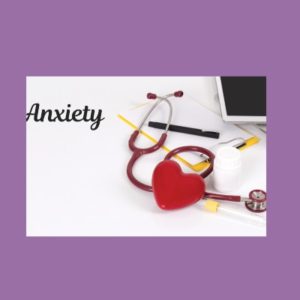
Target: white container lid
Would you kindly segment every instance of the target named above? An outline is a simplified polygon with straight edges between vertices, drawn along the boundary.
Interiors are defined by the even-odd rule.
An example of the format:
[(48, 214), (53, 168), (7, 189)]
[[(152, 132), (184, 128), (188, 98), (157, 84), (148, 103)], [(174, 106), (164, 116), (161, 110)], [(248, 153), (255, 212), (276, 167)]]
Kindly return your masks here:
[(215, 161), (215, 167), (220, 168), (226, 170), (230, 170), (238, 168), (241, 166), (241, 155), (240, 150), (230, 146), (223, 146), (217, 150)]

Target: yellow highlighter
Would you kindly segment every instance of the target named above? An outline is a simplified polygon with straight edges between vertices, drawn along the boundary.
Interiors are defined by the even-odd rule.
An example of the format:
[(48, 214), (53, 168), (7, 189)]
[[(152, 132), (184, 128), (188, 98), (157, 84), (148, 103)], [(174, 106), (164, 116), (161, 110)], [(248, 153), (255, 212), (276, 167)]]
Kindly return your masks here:
[(238, 147), (239, 150), (243, 150), (248, 148), (258, 143), (261, 140), (256, 136), (254, 136), (250, 138), (244, 141), (246, 142), (242, 145)]

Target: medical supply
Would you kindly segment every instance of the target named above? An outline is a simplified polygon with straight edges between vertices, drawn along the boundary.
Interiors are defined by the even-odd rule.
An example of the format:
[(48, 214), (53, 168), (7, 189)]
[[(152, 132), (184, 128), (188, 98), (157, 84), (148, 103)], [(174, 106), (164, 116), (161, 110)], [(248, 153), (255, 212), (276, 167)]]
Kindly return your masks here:
[[(254, 136), (248, 139), (241, 138), (235, 138), (228, 141), (223, 142), (219, 143), (216, 145), (211, 147), (209, 150), (215, 153), (222, 147), (225, 145), (230, 146), (242, 151), (258, 143), (260, 140), (258, 137)], [(205, 167), (206, 169), (207, 158), (205, 155), (201, 154), (199, 155), (205, 160), (193, 166), (193, 170), (196, 171), (202, 171)]]
[[(133, 174), (133, 168), (134, 164), (138, 158), (145, 154), (149, 154), (159, 150), (160, 147), (162, 147), (167, 137), (167, 134), (172, 117), (173, 110), (170, 102), (168, 98), (172, 96), (177, 97), (183, 97), (183, 91), (178, 91), (171, 94), (169, 94), (163, 97), (159, 97), (152, 93), (148, 93), (147, 96), (148, 99), (158, 99), (154, 105), (153, 105), (145, 116), (137, 130), (133, 132), (129, 140), (129, 147), (133, 154), (127, 165), (127, 173), (128, 177), (133, 184), (142, 189), (146, 191), (152, 191), (152, 187), (148, 185), (144, 184), (135, 178)], [(147, 119), (156, 107), (163, 102), (167, 103), (169, 108), (169, 115), (167, 125), (165, 130), (158, 141), (152, 146), (147, 148), (139, 148), (135, 146), (135, 142), (140, 132), (142, 127)]]
[[(176, 125), (170, 124), (169, 129), (169, 131), (173, 131), (176, 132), (189, 134), (206, 137), (218, 139), (220, 135), (220, 133), (219, 132), (209, 131), (204, 131), (200, 129), (195, 128), (187, 127)], [(157, 122), (149, 121), (148, 126), (153, 128), (162, 129), (166, 129), (167, 124), (159, 122)]]
[(245, 203), (245, 204), (248, 209), (249, 210), (253, 212), (261, 212), (266, 211), (266, 200), (267, 196), (265, 192), (261, 190), (254, 190), (249, 193), (249, 199), (250, 197), (251, 201)]
[[(139, 188), (149, 192), (153, 191), (155, 199), (159, 207), (167, 210), (181, 208), (194, 203), (202, 199), (213, 199), (237, 202), (244, 202), (247, 209), (257, 212), (265, 211), (266, 207), (266, 193), (262, 191), (256, 190), (250, 193), (251, 197), (245, 198), (235, 195), (227, 195), (210, 193), (206, 191), (206, 187), (204, 179), (213, 171), (215, 155), (207, 149), (196, 146), (186, 146), (175, 148), (167, 154), (164, 160), (155, 167), (152, 178), (152, 186), (142, 183), (134, 176), (133, 171), (134, 164), (141, 156), (155, 152), (164, 144), (172, 117), (172, 104), (168, 98), (172, 96), (181, 97), (184, 93), (179, 91), (162, 97), (157, 96), (153, 94), (148, 94), (148, 98), (151, 99), (155, 96), (157, 100), (144, 117), (138, 129), (133, 132), (129, 140), (129, 147), (133, 154), (127, 165), (127, 174), (130, 181)], [(157, 143), (150, 147), (146, 148), (139, 148), (135, 146), (135, 142), (140, 132), (142, 127), (147, 119), (157, 106), (163, 102), (167, 103), (169, 108), (169, 115), (166, 128)], [(208, 168), (203, 171), (201, 175), (193, 174), (187, 174), (182, 171), (180, 165), (176, 162), (170, 159), (180, 153), (188, 151), (198, 152), (207, 156), (209, 161)], [(260, 196), (265, 194), (265, 199)]]
[[(251, 210), (253, 212), (262, 212), (266, 210), (266, 192), (259, 190), (250, 191), (249, 198), (236, 195), (228, 195), (212, 193), (205, 191), (206, 186), (204, 180), (213, 171), (214, 163), (214, 154), (207, 149), (196, 146), (183, 146), (175, 149), (168, 153), (163, 161), (158, 164), (154, 170), (152, 178), (152, 183), (154, 196), (157, 203), (160, 208), (168, 210), (180, 208), (190, 205), (202, 199), (211, 199), (236, 202), (244, 202), (247, 209)], [(170, 161), (171, 158), (180, 153), (189, 151), (200, 152), (209, 157), (210, 165), (200, 176), (196, 174), (187, 174), (182, 171), (178, 163), (174, 161)]]
[[(266, 196), (264, 191), (258, 190), (253, 190), (255, 191), (251, 191), (249, 196), (250, 198), (255, 201), (250, 201), (245, 203), (246, 206), (250, 211), (255, 212), (257, 211), (262, 212), (266, 211), (266, 207), (265, 206), (266, 202), (264, 201)], [(220, 207), (220, 203), (216, 201), (211, 199), (207, 199), (204, 203), (204, 208), (208, 211), (216, 213)]]
[(204, 204), (204, 208), (209, 211), (212, 212), (216, 213), (217, 212), (220, 205), (219, 202), (209, 199), (207, 199)]
[[(247, 142), (246, 141), (244, 138), (239, 137), (227, 141), (221, 142), (217, 144), (210, 148), (210, 152), (211, 151), (214, 153), (216, 153), (218, 149), (219, 149), (224, 146), (229, 146), (233, 147), (237, 149), (239, 149), (245, 146)], [(200, 154), (200, 157), (207, 159), (204, 155)]]
[(227, 146), (223, 146), (217, 150), (215, 159), (213, 177), (214, 186), (217, 191), (225, 193), (230, 192), (239, 188), (241, 184), (241, 165), (242, 167), (241, 158), (241, 154), (239, 150), (233, 147)]
[(221, 215), (221, 216), (233, 219), (238, 222), (246, 223), (253, 226), (258, 227), (266, 227), (266, 219), (264, 213), (258, 214), (260, 213), (255, 213), (244, 210), (242, 206), (238, 206), (233, 203), (228, 202), (224, 203), (225, 202), (221, 203), (214, 200), (209, 199), (202, 201), (201, 205), (203, 206), (199, 205), (200, 209), (202, 206), (204, 210), (209, 213)]

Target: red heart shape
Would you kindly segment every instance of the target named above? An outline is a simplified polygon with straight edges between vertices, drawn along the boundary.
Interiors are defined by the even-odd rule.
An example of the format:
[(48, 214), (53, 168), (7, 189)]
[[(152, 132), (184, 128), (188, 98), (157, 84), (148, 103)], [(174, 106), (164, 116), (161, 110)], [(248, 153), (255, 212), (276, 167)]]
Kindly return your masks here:
[(154, 196), (156, 201), (158, 205), (161, 209), (169, 210), (181, 208), (189, 205), (193, 204), (199, 200), (204, 196), (205, 188), (205, 183), (202, 177), (196, 174), (189, 174), (183, 173), (178, 163), (174, 161), (170, 160), (165, 160), (158, 164), (155, 169), (153, 173), (152, 180), (152, 184)]

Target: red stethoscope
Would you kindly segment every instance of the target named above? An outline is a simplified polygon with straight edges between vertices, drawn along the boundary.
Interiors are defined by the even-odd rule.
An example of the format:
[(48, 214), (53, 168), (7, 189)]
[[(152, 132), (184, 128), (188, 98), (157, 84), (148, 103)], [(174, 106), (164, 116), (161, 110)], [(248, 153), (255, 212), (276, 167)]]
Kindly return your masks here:
[[(166, 140), (169, 127), (172, 117), (173, 110), (169, 97), (183, 97), (183, 91), (177, 91), (162, 97), (152, 93), (147, 94), (148, 99), (157, 100), (150, 109), (143, 119), (138, 129), (133, 132), (129, 140), (129, 147), (133, 154), (127, 165), (127, 174), (130, 181), (139, 188), (146, 191), (153, 192), (156, 201), (160, 208), (170, 210), (184, 207), (193, 204), (202, 199), (212, 199), (225, 201), (244, 202), (247, 209), (257, 213), (266, 211), (266, 205), (267, 197), (265, 192), (261, 190), (254, 190), (250, 192), (248, 198), (235, 195), (227, 195), (210, 193), (205, 191), (205, 184), (204, 180), (213, 170), (215, 156), (209, 149), (196, 146), (185, 146), (174, 149), (167, 154), (163, 161), (158, 164), (154, 170), (152, 178), (152, 186), (148, 185), (141, 182), (133, 175), (133, 168), (135, 163), (142, 155), (153, 153), (163, 146)], [(146, 148), (140, 148), (135, 146), (135, 142), (144, 124), (150, 115), (161, 102), (165, 102), (169, 108), (169, 116), (166, 128), (157, 142), (153, 146)], [(205, 155), (210, 163), (209, 167), (199, 175), (195, 174), (187, 174), (181, 171), (179, 164), (170, 159), (180, 153), (189, 151), (198, 152)]]

